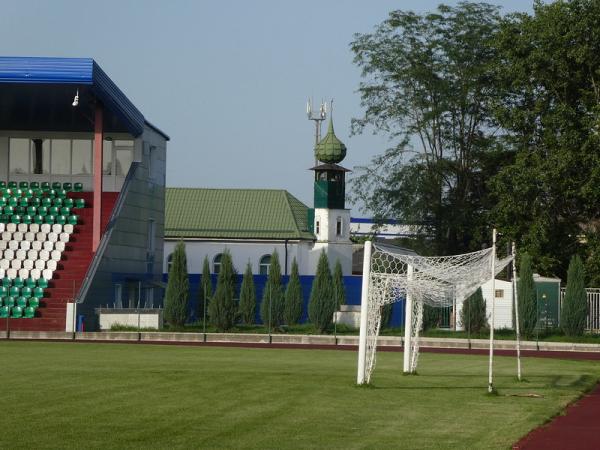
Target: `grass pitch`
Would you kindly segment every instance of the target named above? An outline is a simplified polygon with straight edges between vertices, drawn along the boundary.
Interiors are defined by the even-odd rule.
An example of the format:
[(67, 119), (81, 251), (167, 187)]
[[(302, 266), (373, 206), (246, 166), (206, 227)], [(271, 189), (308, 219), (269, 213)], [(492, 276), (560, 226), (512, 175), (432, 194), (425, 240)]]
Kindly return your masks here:
[[(372, 388), (355, 387), (356, 352), (312, 350), (248, 349), (149, 345), (0, 342), (3, 388), (0, 398), (1, 421), (0, 448), (14, 448), (341, 448), (507, 448), (534, 427), (546, 421), (595, 384), (600, 377), (600, 365), (595, 362), (524, 358), (525, 383), (515, 381), (515, 358), (495, 357), (497, 396), (486, 395), (487, 357), (422, 353), (417, 376), (401, 376), (402, 353), (379, 353)], [(540, 394), (541, 398), (515, 396), (530, 393)]]

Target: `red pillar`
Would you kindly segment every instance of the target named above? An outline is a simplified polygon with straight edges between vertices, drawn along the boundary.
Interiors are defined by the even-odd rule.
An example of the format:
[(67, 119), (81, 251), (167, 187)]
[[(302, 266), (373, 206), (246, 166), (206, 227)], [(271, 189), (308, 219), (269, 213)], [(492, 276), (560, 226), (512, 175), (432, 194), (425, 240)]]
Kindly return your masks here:
[(94, 162), (93, 166), (94, 170), (93, 183), (93, 223), (92, 246), (92, 251), (96, 252), (100, 242), (101, 236), (101, 222), (102, 200), (102, 188), (103, 148), (103, 111), (101, 103), (97, 103), (95, 110), (94, 133)]

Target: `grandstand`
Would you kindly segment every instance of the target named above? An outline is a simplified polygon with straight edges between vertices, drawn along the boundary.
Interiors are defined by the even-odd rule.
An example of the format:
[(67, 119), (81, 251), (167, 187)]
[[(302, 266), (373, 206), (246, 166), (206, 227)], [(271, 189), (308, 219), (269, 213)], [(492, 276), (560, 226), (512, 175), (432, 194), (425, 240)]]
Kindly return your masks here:
[(152, 305), (160, 302), (166, 144), (168, 136), (149, 123), (93, 59), (81, 58), (52, 58), (0, 57), (0, 319), (5, 319), (7, 330), (69, 331), (74, 329), (76, 319), (88, 329), (96, 329), (95, 308), (101, 305), (120, 305), (133, 299)]

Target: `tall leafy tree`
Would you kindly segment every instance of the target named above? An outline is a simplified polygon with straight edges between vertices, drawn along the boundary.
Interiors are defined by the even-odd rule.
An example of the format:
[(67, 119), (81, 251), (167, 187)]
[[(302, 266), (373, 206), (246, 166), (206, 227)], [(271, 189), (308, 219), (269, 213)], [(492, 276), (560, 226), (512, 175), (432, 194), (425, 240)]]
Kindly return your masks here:
[(303, 297), (302, 287), (300, 282), (298, 266), (295, 256), (292, 263), (291, 274), (286, 289), (285, 293), (284, 322), (289, 325), (293, 325), (298, 323), (302, 315)]
[(240, 291), (239, 313), (241, 320), (244, 324), (252, 324), (255, 320), (256, 298), (255, 288), (251, 263), (248, 262), (244, 273)]
[(477, 291), (464, 301), (460, 315), (461, 324), (465, 330), (474, 333), (478, 333), (489, 327), (488, 323), (486, 309), (486, 304), (480, 287)]
[(537, 323), (538, 315), (537, 310), (537, 306), (536, 290), (533, 278), (532, 260), (528, 253), (523, 253), (521, 257), (517, 288), (519, 307), (519, 318), (520, 330), (525, 336), (529, 337), (533, 336)]
[(567, 285), (561, 312), (561, 326), (567, 336), (581, 336), (584, 331), (588, 312), (587, 299), (585, 284), (584, 266), (580, 257), (576, 255), (571, 260), (568, 271)]
[(271, 261), (269, 267), (269, 272), (267, 277), (267, 281), (264, 287), (260, 311), (261, 317), (263, 324), (272, 326), (280, 326), (283, 322), (284, 296), (284, 292), (281, 280), (281, 269), (278, 254), (275, 249), (271, 256)]
[(505, 156), (496, 144), (491, 106), (495, 93), (494, 85), (496, 53), (494, 41), (501, 19), (497, 7), (488, 4), (463, 2), (454, 7), (440, 5), (436, 12), (422, 15), (405, 11), (395, 11), (371, 33), (356, 35), (351, 47), (364, 79), (359, 88), (365, 117), (353, 120), (353, 131), (360, 134), (367, 126), (390, 137), (393, 146), (360, 170), (353, 180), (354, 199), (361, 201), (377, 218), (394, 218), (416, 226), (424, 240), (433, 241), (433, 252), (447, 254), (480, 247), (480, 242), (487, 238), (487, 212), (490, 207), (486, 180), (497, 171), (498, 164)]
[(198, 293), (198, 302), (196, 310), (196, 314), (197, 320), (203, 320), (204, 316), (204, 311), (205, 303), (207, 306), (213, 294), (213, 289), (210, 271), (210, 266), (209, 261), (206, 255), (203, 262), (203, 267)]
[(600, 202), (600, 123), (600, 33), (600, 2), (593, 0), (573, 0), (566, 2), (534, 2), (534, 14), (517, 14), (507, 17), (496, 40), (499, 55), (498, 76), (500, 92), (494, 114), (505, 136), (504, 145), (512, 152), (511, 160), (490, 183), (494, 197), (493, 220), (509, 239), (519, 239), (522, 248), (529, 252), (539, 270), (564, 277), (569, 259), (573, 253), (580, 253), (592, 269), (591, 279), (600, 281), (600, 211), (597, 206)]
[(317, 271), (312, 286), (308, 308), (308, 313), (309, 319), (318, 332), (322, 333), (331, 325), (333, 318), (333, 314), (337, 306), (336, 300), (333, 298), (332, 285), (332, 279), (327, 254), (323, 250), (318, 260)]
[(208, 306), (208, 311), (211, 322), (219, 332), (227, 331), (233, 327), (236, 315), (237, 308), (234, 300), (235, 292), (235, 272), (232, 261), (230, 252), (226, 250), (222, 253), (221, 266), (219, 271), (215, 293)]
[(165, 297), (165, 307), (164, 312), (166, 321), (172, 326), (183, 326), (186, 321), (188, 313), (189, 289), (189, 281), (187, 267), (187, 261), (184, 242), (179, 241), (174, 249), (171, 266), (169, 272), (168, 280)]

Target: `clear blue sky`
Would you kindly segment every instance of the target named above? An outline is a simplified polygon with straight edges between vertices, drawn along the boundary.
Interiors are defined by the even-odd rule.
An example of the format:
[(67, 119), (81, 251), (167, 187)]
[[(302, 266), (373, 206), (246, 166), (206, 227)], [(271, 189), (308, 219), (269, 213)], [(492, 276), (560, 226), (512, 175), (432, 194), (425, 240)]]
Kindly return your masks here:
[[(357, 90), (360, 72), (353, 64), (349, 45), (355, 33), (369, 32), (394, 9), (433, 10), (439, 2), (427, 0), (327, 1), (236, 0), (188, 1), (64, 0), (42, 1), (3, 0), (0, 15), (0, 55), (93, 57), (151, 122), (171, 136), (168, 151), (167, 186), (273, 188), (285, 189), (312, 207), (312, 173), (305, 170), (313, 164), (314, 126), (306, 119), (305, 104), (308, 97), (334, 99), (334, 121), (337, 135), (348, 146), (348, 155), (343, 164), (349, 168), (365, 164), (389, 145), (385, 137), (369, 135), (350, 137), (350, 119), (362, 115)], [(531, 9), (531, 0), (510, 0), (489, 3), (501, 4), (505, 12)]]

